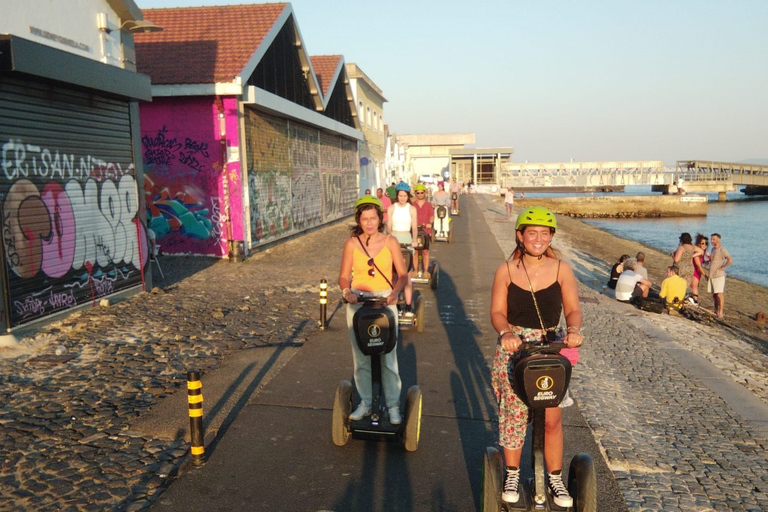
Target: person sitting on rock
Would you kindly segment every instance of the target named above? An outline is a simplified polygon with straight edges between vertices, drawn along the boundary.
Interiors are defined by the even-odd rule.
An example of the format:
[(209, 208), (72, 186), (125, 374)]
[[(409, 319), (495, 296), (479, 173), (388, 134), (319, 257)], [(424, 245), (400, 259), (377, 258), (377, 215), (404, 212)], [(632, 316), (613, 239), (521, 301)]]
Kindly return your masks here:
[(636, 258), (626, 258), (623, 263), (623, 271), (619, 277), (616, 284), (615, 294), (618, 301), (630, 303), (635, 297), (647, 297), (652, 285), (651, 281), (642, 277), (643, 276), (635, 272), (636, 262)]
[(666, 304), (668, 308), (678, 310), (682, 307), (687, 288), (686, 280), (678, 275), (678, 266), (672, 265), (667, 268), (667, 277), (662, 281), (661, 286), (660, 297), (666, 300)]

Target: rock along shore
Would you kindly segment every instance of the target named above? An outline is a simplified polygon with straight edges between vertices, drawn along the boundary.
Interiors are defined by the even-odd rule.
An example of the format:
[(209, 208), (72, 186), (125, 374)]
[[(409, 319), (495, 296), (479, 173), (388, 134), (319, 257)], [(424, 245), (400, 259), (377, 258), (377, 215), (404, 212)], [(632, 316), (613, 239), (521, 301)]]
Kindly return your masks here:
[[(329, 305), (335, 305), (340, 295), (335, 285), (341, 246), (348, 235), (345, 222), (316, 231), (255, 255), (240, 264), (190, 257), (160, 259), (166, 278), (155, 283), (162, 287), (112, 306), (83, 310), (62, 321), (30, 331), (18, 350), (0, 349), (0, 432), (0, 510), (143, 510), (150, 506), (185, 462), (189, 446), (183, 435), (153, 434), (140, 426), (142, 420), (168, 400), (184, 397), (187, 369), (209, 373), (244, 355), (280, 352), (283, 356), (251, 392), (255, 394), (316, 330), (319, 277), (329, 280)], [(644, 313), (600, 294), (612, 261), (620, 254), (639, 251), (638, 243), (619, 239), (573, 219), (561, 217), (556, 243), (583, 283), (586, 344), (575, 373), (574, 394), (620, 484), (629, 510), (768, 510), (768, 463), (765, 459), (766, 433), (734, 412), (713, 391), (687, 375), (680, 362), (669, 356), (671, 347), (699, 353), (766, 401), (763, 379), (768, 368), (765, 352), (766, 333), (745, 321), (760, 302), (765, 303), (767, 291), (732, 279), (726, 287), (726, 323), (701, 324), (681, 318)], [(476, 198), (506, 255), (511, 251), (510, 226), (500, 202), (479, 194)], [(658, 283), (669, 258), (645, 247), (651, 279)], [(52, 354), (60, 346), (75, 359), (59, 365), (31, 364), (33, 356)]]

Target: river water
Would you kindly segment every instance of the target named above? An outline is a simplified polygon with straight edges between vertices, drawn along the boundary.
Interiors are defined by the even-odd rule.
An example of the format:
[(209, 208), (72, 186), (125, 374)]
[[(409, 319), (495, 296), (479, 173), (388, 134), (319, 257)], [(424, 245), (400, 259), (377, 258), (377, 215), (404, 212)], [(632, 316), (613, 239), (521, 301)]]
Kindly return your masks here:
[[(709, 236), (713, 233), (722, 234), (722, 245), (728, 250), (734, 262), (727, 270), (727, 275), (768, 288), (768, 198), (743, 200), (748, 197), (739, 192), (728, 193), (726, 202), (717, 202), (717, 194), (709, 194), (708, 213), (707, 217), (661, 218), (643, 219), (615, 219), (583, 220), (589, 224), (626, 239), (638, 241), (667, 253), (677, 247), (680, 234), (687, 231), (694, 239), (697, 232)], [(651, 195), (650, 186), (627, 186), (623, 195)], [(553, 197), (578, 194), (543, 194), (527, 193), (525, 198), (544, 197)], [(594, 194), (598, 195), (617, 195), (615, 194)], [(762, 261), (766, 255), (766, 262)]]

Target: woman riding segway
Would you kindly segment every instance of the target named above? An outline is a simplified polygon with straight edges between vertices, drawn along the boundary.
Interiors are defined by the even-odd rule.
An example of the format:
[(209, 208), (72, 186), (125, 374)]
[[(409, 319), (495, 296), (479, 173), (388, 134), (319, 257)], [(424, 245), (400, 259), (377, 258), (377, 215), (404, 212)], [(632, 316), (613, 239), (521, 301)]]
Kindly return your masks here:
[[(396, 200), (390, 207), (387, 214), (387, 231), (392, 234), (402, 246), (408, 246), (412, 255), (413, 249), (418, 245), (417, 238), (418, 234), (417, 215), (416, 208), (411, 204), (410, 193), (410, 186), (406, 183), (402, 181), (396, 185)], [(404, 290), (405, 302), (405, 309), (404, 316), (413, 318), (414, 312), (412, 307), (413, 287), (409, 278), (407, 283)], [(410, 271), (413, 268), (406, 268)]]
[[(397, 238), (384, 234), (383, 213), (381, 202), (375, 197), (365, 196), (355, 203), (355, 224), (350, 230), (351, 237), (345, 242), (338, 284), (347, 303), (347, 320), (353, 355), (355, 384), (361, 399), (359, 406), (348, 417), (353, 420), (359, 420), (371, 414), (372, 395), (371, 376), (371, 357), (363, 354), (356, 341), (353, 324), (354, 313), (360, 308), (359, 297), (386, 297), (386, 303), (397, 319), (397, 297), (409, 279)], [(398, 426), (402, 421), (399, 406), (401, 385), (395, 348), (381, 358), (382, 382), (390, 423)], [(393, 286), (393, 265), (398, 277)]]
[[(549, 210), (541, 207), (530, 207), (521, 212), (516, 221), (516, 247), (508, 261), (498, 266), (493, 282), (491, 306), (491, 321), (499, 336), (492, 372), (492, 384), (499, 407), (499, 443), (503, 448), (506, 473), (501, 499), (507, 503), (516, 503), (519, 499), (520, 462), (528, 419), (528, 409), (511, 385), (509, 377), (521, 355), (520, 350), (523, 344), (530, 342), (560, 342), (567, 346), (560, 351), (573, 365), (578, 359), (577, 347), (582, 345), (583, 339), (580, 333), (582, 318), (579, 302), (577, 281), (569, 264), (559, 259), (550, 244), (557, 228), (556, 219)], [(570, 508), (574, 503), (562, 479), (563, 449), (562, 410), (557, 406), (545, 408), (544, 460), (548, 474), (548, 490), (557, 506)], [(558, 327), (562, 311), (568, 327)]]

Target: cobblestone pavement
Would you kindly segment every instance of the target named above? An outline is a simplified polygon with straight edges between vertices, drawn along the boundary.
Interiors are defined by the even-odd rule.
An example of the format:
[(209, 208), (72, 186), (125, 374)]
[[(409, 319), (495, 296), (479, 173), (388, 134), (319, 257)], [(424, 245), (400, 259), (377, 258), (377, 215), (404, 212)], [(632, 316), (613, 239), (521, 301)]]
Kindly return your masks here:
[[(319, 278), (327, 278), (331, 284), (331, 299), (339, 299), (336, 283), (341, 246), (348, 235), (345, 223), (331, 226), (257, 254), (242, 263), (216, 262), (203, 257), (161, 258), (165, 279), (155, 282), (160, 288), (109, 307), (99, 307), (75, 313), (66, 319), (41, 328), (21, 339), (20, 350), (0, 349), (0, 510), (27, 511), (142, 510), (156, 499), (184, 459), (189, 447), (183, 439), (172, 441), (148, 437), (130, 430), (131, 422), (156, 405), (161, 397), (186, 387), (186, 371), (199, 369), (203, 374), (220, 366), (227, 354), (243, 349), (300, 345), (317, 329)], [(53, 355), (57, 349), (77, 357), (60, 365), (32, 364), (31, 358), (44, 354)]]
[[(325, 276), (331, 284), (331, 303), (339, 298), (335, 284), (340, 250), (347, 233), (343, 223), (314, 232), (258, 254), (243, 263), (213, 262), (204, 258), (162, 258), (165, 279), (157, 282), (161, 288), (111, 306), (86, 310), (38, 330), (23, 339), (20, 350), (0, 349), (0, 510), (26, 511), (145, 510), (160, 494), (187, 455), (188, 442), (157, 439), (131, 431), (131, 423), (158, 403), (159, 398), (185, 387), (187, 369), (211, 372), (233, 351), (258, 347), (300, 346), (316, 329), (318, 279)], [(696, 324), (685, 319), (644, 313), (609, 299), (585, 285), (581, 291), (587, 340), (573, 378), (574, 395), (620, 485), (630, 511), (768, 510), (768, 467), (765, 430), (755, 430), (704, 384), (687, 376), (685, 369), (665, 352), (672, 346), (699, 352), (763, 398), (768, 357), (720, 327)], [(589, 258), (588, 249), (572, 242), (577, 233), (561, 232), (555, 242), (586, 282), (591, 268), (598, 275), (605, 263)], [(511, 224), (503, 218), (503, 205), (481, 196), (475, 196), (506, 255), (511, 251)], [(60, 365), (30, 364), (33, 356), (53, 353), (60, 346), (77, 358)]]
[[(745, 420), (699, 379), (690, 376), (688, 370), (670, 355), (671, 351), (683, 349), (700, 354), (766, 401), (765, 376), (768, 372), (768, 357), (759, 350), (720, 327), (695, 323), (685, 318), (647, 313), (617, 302), (582, 284), (581, 289), (585, 341), (581, 361), (574, 370), (572, 385), (573, 393), (609, 466), (613, 470), (630, 511), (768, 511), (768, 461), (766, 454), (768, 428), (756, 429), (754, 423)], [(553, 244), (576, 269), (581, 279), (589, 283), (585, 270), (605, 263), (593, 261), (589, 256), (589, 248), (577, 243), (578, 232), (559, 232)], [(513, 224), (504, 220), (504, 205), (486, 198), (477, 198), (505, 255), (513, 250)], [(606, 280), (600, 273), (600, 286)]]

